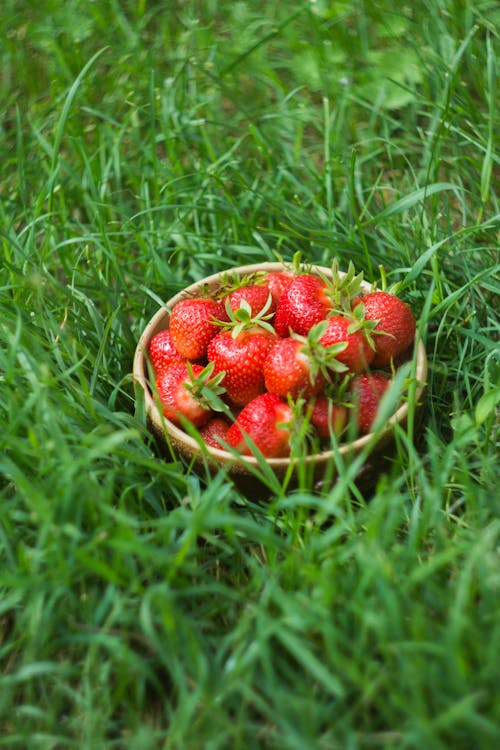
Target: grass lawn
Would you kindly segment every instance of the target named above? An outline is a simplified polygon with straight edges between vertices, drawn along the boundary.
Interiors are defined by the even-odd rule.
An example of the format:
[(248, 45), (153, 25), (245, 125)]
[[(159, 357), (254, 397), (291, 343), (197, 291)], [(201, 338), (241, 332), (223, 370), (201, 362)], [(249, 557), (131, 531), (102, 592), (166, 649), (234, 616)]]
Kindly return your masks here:
[[(334, 1), (106, 0), (102, 2), (3, 0), (0, 22), (0, 240), (3, 254), (0, 272), (0, 748), (39, 750), (267, 750), (488, 750), (500, 747), (500, 659), (498, 451), (500, 386), (499, 297), (498, 4), (492, 0), (424, 0), (419, 3)], [(399, 430), (387, 467), (370, 490), (357, 489), (347, 466), (337, 481), (315, 489), (305, 477), (294, 490), (278, 485), (247, 498), (223, 472), (212, 478), (196, 473), (173, 456), (161, 459), (135, 400), (131, 371), (136, 340), (160, 303), (197, 279), (235, 265), (293, 257), (299, 250), (305, 259), (325, 265), (354, 263), (370, 283), (385, 276), (417, 314), (430, 363), (422, 431)]]

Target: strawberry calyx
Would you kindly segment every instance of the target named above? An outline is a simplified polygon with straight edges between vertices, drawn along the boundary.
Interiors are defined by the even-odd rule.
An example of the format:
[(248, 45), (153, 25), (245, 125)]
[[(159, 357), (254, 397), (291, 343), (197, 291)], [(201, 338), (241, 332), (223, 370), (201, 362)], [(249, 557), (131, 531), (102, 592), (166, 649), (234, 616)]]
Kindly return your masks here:
[(264, 281), (263, 271), (256, 271), (242, 275), (237, 274), (236, 272), (229, 271), (221, 275), (220, 281), (220, 285), (218, 289), (218, 294), (222, 297), (226, 297), (233, 292), (245, 287), (265, 282)]
[(382, 319), (369, 319), (365, 317), (366, 313), (364, 304), (361, 297), (361, 301), (357, 302), (352, 311), (353, 323), (352, 325), (357, 327), (350, 327), (349, 332), (353, 332), (356, 330), (362, 330), (372, 349), (376, 352), (377, 350), (377, 345), (375, 339), (377, 336), (381, 336), (391, 339), (395, 341), (397, 339), (396, 335), (379, 327)]
[(351, 334), (357, 331), (361, 331), (365, 336), (370, 346), (374, 350), (376, 350), (374, 335), (384, 333), (383, 331), (376, 329), (380, 321), (368, 319), (365, 316), (365, 308), (362, 300), (356, 304), (352, 311), (344, 311), (344, 316), (352, 320), (347, 332)]
[(351, 309), (352, 300), (362, 292), (363, 272), (357, 273), (354, 265), (351, 260), (346, 271), (341, 277), (338, 260), (334, 258), (331, 265), (331, 278), (323, 274), (319, 274), (325, 283), (325, 287), (324, 291), (327, 297), (331, 300), (332, 306), (331, 314), (344, 314)]
[(225, 305), (225, 309), (228, 317), (228, 321), (220, 321), (223, 330), (230, 330), (233, 338), (237, 338), (239, 334), (246, 330), (256, 327), (268, 332), (274, 336), (275, 331), (272, 325), (269, 321), (273, 318), (274, 312), (270, 310), (273, 301), (271, 293), (269, 294), (266, 303), (257, 314), (252, 314), (252, 309), (249, 303), (244, 299), (241, 300), (240, 306), (236, 309), (232, 309), (229, 298), (226, 298)]
[(321, 372), (329, 383), (331, 379), (332, 373), (343, 373), (348, 370), (347, 366), (337, 359), (337, 355), (346, 349), (348, 345), (347, 341), (336, 343), (326, 347), (321, 341), (327, 327), (327, 320), (318, 323), (311, 327), (307, 335), (305, 336), (291, 332), (290, 336), (302, 343), (301, 352), (308, 358), (310, 365), (310, 379), (312, 384)]
[(188, 375), (185, 385), (186, 388), (199, 405), (204, 408), (219, 412), (229, 413), (229, 409), (221, 397), (226, 393), (226, 389), (221, 385), (225, 375), (225, 370), (214, 374), (214, 370), (215, 366), (213, 362), (208, 363), (199, 374), (195, 375), (193, 371), (192, 364), (188, 361), (186, 364)]

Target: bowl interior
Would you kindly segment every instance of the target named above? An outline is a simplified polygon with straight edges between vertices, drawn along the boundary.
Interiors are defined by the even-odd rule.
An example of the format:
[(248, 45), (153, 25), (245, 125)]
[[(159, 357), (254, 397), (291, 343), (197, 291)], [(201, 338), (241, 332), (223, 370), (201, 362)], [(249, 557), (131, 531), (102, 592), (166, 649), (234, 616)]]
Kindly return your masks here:
[[(154, 315), (143, 330), (136, 348), (133, 366), (133, 376), (145, 400), (146, 413), (150, 427), (165, 446), (170, 443), (173, 449), (187, 459), (196, 461), (201, 459), (201, 446), (193, 437), (164, 417), (157, 407), (148, 383), (147, 353), (149, 344), (154, 335), (168, 327), (170, 312), (179, 300), (199, 294), (202, 287), (214, 290), (220, 285), (222, 273), (217, 273), (192, 284), (171, 298)], [(228, 465), (229, 473), (236, 474), (254, 473), (259, 461), (253, 456), (236, 457), (226, 451), (205, 446), (203, 450), (215, 466)], [(421, 403), (426, 384), (427, 372), (427, 358), (423, 343), (420, 339), (416, 344), (414, 366), (412, 374), (417, 384), (415, 391), (415, 403), (416, 409)], [(404, 401), (388, 421), (386, 428), (377, 435), (377, 445), (380, 449), (390, 440), (395, 424), (405, 425), (408, 417), (409, 409), (408, 401)], [(241, 276), (250, 274), (257, 271), (282, 271), (285, 267), (280, 263), (267, 262), (258, 264), (246, 265), (231, 269), (231, 273)], [(347, 443), (339, 443), (338, 450), (341, 456), (351, 452), (358, 453), (373, 439), (369, 433)], [(315, 470), (323, 468), (334, 460), (334, 452), (330, 449), (303, 458), (306, 463), (314, 463)], [(268, 458), (267, 463), (278, 476), (283, 475), (290, 467), (291, 458)], [(312, 271), (321, 273), (328, 277), (332, 275), (331, 269), (320, 266), (313, 266)], [(368, 292), (371, 288), (369, 284), (363, 283), (363, 291)]]

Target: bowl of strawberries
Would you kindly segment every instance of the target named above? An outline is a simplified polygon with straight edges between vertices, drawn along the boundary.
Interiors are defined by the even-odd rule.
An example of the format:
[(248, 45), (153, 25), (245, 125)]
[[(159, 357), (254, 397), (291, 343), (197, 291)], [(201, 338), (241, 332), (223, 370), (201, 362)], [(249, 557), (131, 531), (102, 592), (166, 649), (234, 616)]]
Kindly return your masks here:
[(136, 348), (133, 371), (139, 397), (144, 399), (148, 424), (170, 456), (175, 454), (196, 465), (223, 467), (234, 477), (255, 477), (264, 464), (280, 479), (292, 476), (296, 466), (308, 466), (318, 480), (344, 457), (387, 450), (397, 426), (405, 428), (410, 412), (414, 415), (422, 403), (427, 378), (427, 359), (423, 342), (418, 338), (416, 318), (408, 304), (395, 293), (371, 287), (351, 264), (343, 273), (335, 260), (329, 268), (297, 262), (290, 264), (271, 262), (242, 266), (204, 278), (176, 294), (155, 313), (142, 332)]

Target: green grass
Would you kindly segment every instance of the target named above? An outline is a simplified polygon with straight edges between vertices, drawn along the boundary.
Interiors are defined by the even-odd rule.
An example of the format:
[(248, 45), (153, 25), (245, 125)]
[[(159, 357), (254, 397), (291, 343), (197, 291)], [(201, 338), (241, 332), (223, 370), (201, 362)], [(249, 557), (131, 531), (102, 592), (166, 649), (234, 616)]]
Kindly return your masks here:
[[(294, 2), (115, 2), (4, 0), (0, 29), (0, 138), (1, 344), (0, 353), (0, 748), (108, 750), (273, 748), (277, 750), (492, 749), (500, 745), (498, 666), (500, 654), (498, 452), (498, 408), (500, 388), (498, 222), (498, 5), (491, 0), (426, 0), (420, 3)], [(159, 303), (189, 283), (232, 265), (291, 257), (298, 251), (315, 263), (353, 262), (371, 282), (383, 271), (419, 315), (430, 367), (422, 433), (399, 430), (394, 454), (371, 492), (356, 489), (348, 465), (337, 482), (315, 490), (305, 475), (295, 491), (278, 485), (249, 500), (222, 473), (211, 480), (173, 459), (160, 459), (141, 412), (135, 409), (131, 369), (136, 340)]]

